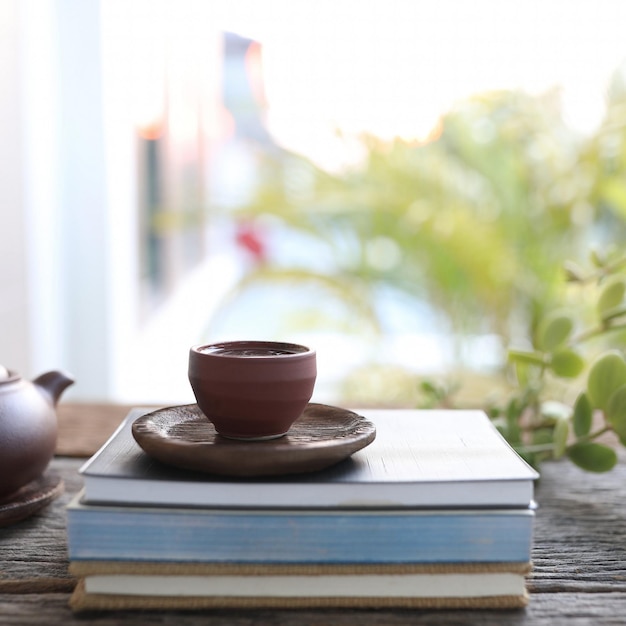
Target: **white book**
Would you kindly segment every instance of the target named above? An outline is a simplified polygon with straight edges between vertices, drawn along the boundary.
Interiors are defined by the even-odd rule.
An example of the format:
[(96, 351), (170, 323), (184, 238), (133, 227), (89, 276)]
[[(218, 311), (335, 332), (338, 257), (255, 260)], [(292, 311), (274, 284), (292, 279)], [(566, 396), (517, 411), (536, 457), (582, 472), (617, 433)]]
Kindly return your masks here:
[(90, 594), (193, 597), (204, 596), (227, 598), (256, 598), (261, 597), (284, 598), (430, 598), (475, 598), (497, 596), (522, 596), (525, 592), (525, 576), (519, 573), (507, 572), (489, 573), (401, 574), (309, 575), (239, 575), (202, 576), (130, 575), (95, 575), (84, 577), (85, 592)]
[(260, 479), (228, 478), (170, 468), (149, 458), (134, 440), (131, 431), (132, 422), (147, 411), (135, 408), (108, 441), (81, 469), (85, 487), (84, 503), (125, 503), (167, 506), (292, 508), (299, 507), (380, 507), (528, 507), (532, 504), (534, 482), (538, 475), (507, 443), (484, 412), (476, 410), (353, 410), (375, 423), (376, 439), (369, 445), (333, 467), (313, 473)]

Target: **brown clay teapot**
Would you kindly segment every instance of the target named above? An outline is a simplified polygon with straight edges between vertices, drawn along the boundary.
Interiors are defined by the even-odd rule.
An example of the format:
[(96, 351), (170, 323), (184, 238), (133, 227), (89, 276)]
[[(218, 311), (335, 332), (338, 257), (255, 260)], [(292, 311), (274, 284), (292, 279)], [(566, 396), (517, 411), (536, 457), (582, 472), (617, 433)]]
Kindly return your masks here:
[(19, 374), (0, 366), (0, 499), (3, 499), (38, 477), (44, 472), (55, 451), (57, 434), (56, 404), (63, 391), (74, 382), (72, 378), (60, 371), (52, 371), (41, 375), (31, 382), (23, 379)]

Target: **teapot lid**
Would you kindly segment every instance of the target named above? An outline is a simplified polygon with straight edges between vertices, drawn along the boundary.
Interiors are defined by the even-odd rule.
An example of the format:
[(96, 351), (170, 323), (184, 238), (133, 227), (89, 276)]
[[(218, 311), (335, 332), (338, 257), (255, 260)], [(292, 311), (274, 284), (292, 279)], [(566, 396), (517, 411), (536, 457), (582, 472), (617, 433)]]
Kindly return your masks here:
[(15, 372), (7, 369), (7, 368), (0, 364), (0, 384), (7, 382), (13, 382), (20, 379), (20, 375)]

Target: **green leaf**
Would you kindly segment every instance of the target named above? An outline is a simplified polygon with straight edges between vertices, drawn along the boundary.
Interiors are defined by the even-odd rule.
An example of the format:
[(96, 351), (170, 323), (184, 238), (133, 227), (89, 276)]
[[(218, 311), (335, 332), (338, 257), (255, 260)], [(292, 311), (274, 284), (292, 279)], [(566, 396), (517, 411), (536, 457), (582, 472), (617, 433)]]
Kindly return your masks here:
[(582, 357), (577, 353), (570, 349), (561, 349), (553, 354), (550, 364), (551, 369), (559, 376), (566, 378), (575, 378), (583, 371), (585, 363)]
[(547, 317), (541, 324), (538, 331), (537, 339), (538, 347), (545, 351), (551, 352), (563, 345), (571, 335), (574, 326), (574, 322), (572, 318), (565, 314), (560, 313)]
[(620, 276), (621, 277), (614, 277), (608, 281), (603, 287), (598, 298), (597, 309), (601, 319), (605, 319), (607, 314), (618, 307), (623, 302), (626, 291), (626, 279)]
[(606, 413), (606, 418), (614, 430), (621, 439), (626, 438), (626, 384), (615, 391), (612, 395), (608, 403)]
[(598, 472), (605, 472), (610, 470), (617, 464), (617, 454), (613, 449), (605, 445), (591, 442), (579, 442), (568, 448), (566, 452), (571, 461), (581, 468), (587, 471)]
[(578, 265), (570, 261), (565, 262), (563, 267), (565, 275), (566, 281), (571, 282), (583, 282), (585, 278), (583, 270)]
[(615, 175), (608, 177), (602, 177), (599, 189), (600, 198), (602, 203), (606, 203), (607, 208), (612, 211), (620, 218), (626, 217), (626, 183), (621, 176)]
[(607, 322), (614, 321), (618, 318), (626, 315), (626, 308), (622, 303), (622, 305), (609, 309), (605, 311), (602, 317), (602, 322), (606, 324)]
[(528, 364), (538, 366), (542, 366), (546, 363), (544, 355), (539, 352), (530, 352), (514, 350), (508, 350), (508, 357), (512, 362), (517, 363)]
[(590, 369), (587, 384), (587, 394), (592, 406), (605, 410), (612, 395), (617, 389), (626, 383), (626, 363), (622, 355), (618, 352), (612, 350), (600, 356), (593, 364)]
[(438, 388), (435, 385), (435, 384), (429, 381), (423, 381), (420, 383), (420, 387), (423, 392), (431, 394), (435, 394), (438, 392)]
[(554, 454), (555, 458), (560, 458), (565, 453), (569, 431), (569, 424), (567, 420), (561, 420), (563, 419), (557, 421), (553, 432)]
[(539, 428), (532, 433), (532, 445), (541, 445), (552, 444), (554, 441), (554, 428)]
[(607, 261), (606, 257), (604, 253), (596, 249), (592, 249), (590, 252), (590, 259), (593, 264), (598, 268), (604, 267), (606, 265)]
[(515, 373), (515, 377), (520, 388), (524, 388), (529, 386), (531, 378), (531, 367), (527, 363), (523, 363), (519, 361), (514, 361), (513, 367)]
[(520, 415), (522, 410), (519, 403), (516, 398), (512, 398), (507, 405), (505, 414), (507, 435), (506, 438), (509, 443), (514, 444), (521, 442), (521, 428), (519, 422)]
[(591, 431), (593, 413), (592, 408), (587, 396), (583, 391), (578, 397), (574, 405), (573, 416), (572, 420), (574, 433), (578, 438), (586, 435)]

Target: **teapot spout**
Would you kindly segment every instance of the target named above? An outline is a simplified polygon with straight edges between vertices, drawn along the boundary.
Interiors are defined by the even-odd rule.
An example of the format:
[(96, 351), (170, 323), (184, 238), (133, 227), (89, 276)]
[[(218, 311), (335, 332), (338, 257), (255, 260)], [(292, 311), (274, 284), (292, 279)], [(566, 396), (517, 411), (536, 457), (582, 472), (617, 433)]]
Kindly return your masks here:
[(33, 384), (45, 391), (50, 397), (53, 405), (55, 406), (64, 390), (72, 384), (74, 383), (74, 379), (66, 373), (61, 371), (50, 371), (39, 376), (33, 380)]

